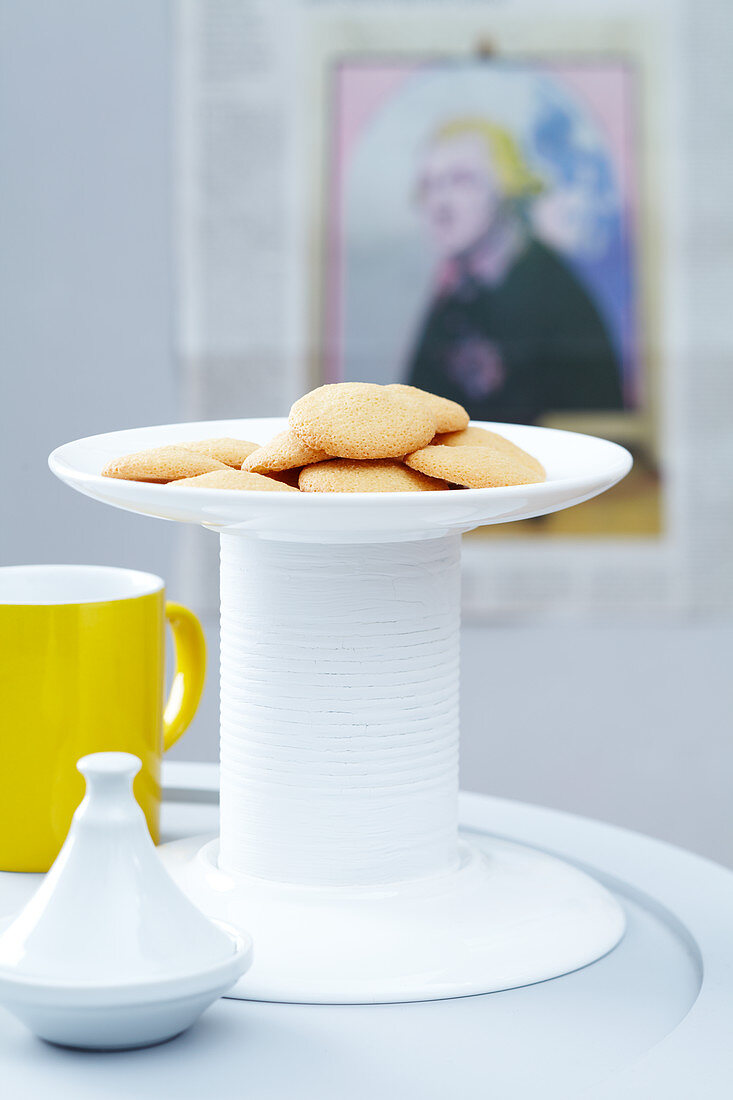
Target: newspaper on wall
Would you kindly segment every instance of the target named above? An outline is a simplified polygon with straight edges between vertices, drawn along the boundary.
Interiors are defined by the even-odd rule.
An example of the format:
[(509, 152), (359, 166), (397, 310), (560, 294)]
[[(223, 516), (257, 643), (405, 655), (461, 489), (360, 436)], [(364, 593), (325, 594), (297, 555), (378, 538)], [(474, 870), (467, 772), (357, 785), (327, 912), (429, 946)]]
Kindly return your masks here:
[[(635, 471), (613, 491), (581, 506), (533, 521), (487, 528), (464, 539), (464, 600), (468, 613), (516, 616), (728, 614), (733, 604), (730, 389), (733, 330), (728, 321), (733, 261), (725, 233), (731, 158), (722, 137), (730, 108), (725, 49), (733, 22), (724, 0), (704, 0), (693, 9), (681, 0), (557, 0), (551, 12), (536, 0), (182, 0), (177, 24), (178, 99), (179, 341), (185, 399), (191, 419), (285, 414), (293, 399), (320, 382), (344, 380), (407, 381), (460, 400), (476, 419), (535, 423), (604, 435), (630, 447)], [(182, 555), (184, 582), (197, 602), (216, 606), (215, 539), (201, 532), (187, 535)]]

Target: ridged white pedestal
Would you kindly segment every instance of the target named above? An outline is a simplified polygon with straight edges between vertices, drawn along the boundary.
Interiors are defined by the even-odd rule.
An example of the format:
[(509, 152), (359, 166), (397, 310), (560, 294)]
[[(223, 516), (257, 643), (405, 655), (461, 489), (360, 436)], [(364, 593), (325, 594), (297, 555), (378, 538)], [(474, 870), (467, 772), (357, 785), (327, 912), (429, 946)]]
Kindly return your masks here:
[(457, 866), (459, 591), (460, 536), (409, 543), (319, 546), (257, 540), (233, 534), (221, 535), (221, 833), (219, 863), (223, 871), (304, 886), (380, 886), (448, 872)]
[[(98, 473), (110, 458), (160, 444), (227, 436), (264, 442), (286, 426), (283, 420), (236, 420), (129, 430), (65, 444), (49, 458), (53, 472), (78, 490), (120, 508), (177, 521), (201, 523), (220, 533), (222, 541), (221, 839), (192, 838), (159, 849), (173, 875), (204, 911), (245, 928), (254, 938), (254, 964), (233, 995), (267, 1000), (341, 1002), (420, 1000), (487, 992), (540, 981), (586, 965), (609, 951), (623, 935), (624, 916), (615, 899), (591, 877), (539, 851), (499, 839), (477, 851), (459, 837), (457, 825), (459, 535), (477, 526), (541, 515), (588, 499), (619, 481), (632, 465), (627, 451), (605, 440), (542, 428), (488, 424), (537, 456), (548, 471), (546, 483), (445, 493), (293, 494), (193, 489), (104, 478)], [(486, 736), (502, 737), (491, 721), (491, 676), (486, 674)]]
[[(246, 927), (256, 942), (253, 966), (234, 991), (236, 996), (275, 1000), (359, 1002), (422, 999), (490, 991), (549, 978), (582, 966), (608, 951), (622, 935), (624, 920), (616, 901), (592, 879), (548, 856), (497, 840), (490, 859), (457, 839), (460, 537), (355, 545), (290, 543), (227, 533), (221, 535), (221, 801), (219, 842), (183, 841), (161, 850), (170, 871), (205, 912)], [(490, 714), (491, 681), (486, 686)]]

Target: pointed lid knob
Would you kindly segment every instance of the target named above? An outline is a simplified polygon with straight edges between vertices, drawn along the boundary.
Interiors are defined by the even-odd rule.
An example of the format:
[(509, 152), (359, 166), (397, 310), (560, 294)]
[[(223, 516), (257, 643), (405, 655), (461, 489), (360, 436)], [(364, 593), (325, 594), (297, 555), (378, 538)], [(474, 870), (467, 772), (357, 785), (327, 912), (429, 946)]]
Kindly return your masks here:
[(77, 762), (86, 782), (86, 794), (75, 814), (63, 849), (32, 899), (0, 938), (0, 968), (12, 967), (14, 974), (63, 982), (105, 984), (127, 983), (192, 974), (224, 961), (235, 952), (234, 939), (203, 915), (176, 886), (157, 856), (142, 813), (132, 793), (132, 781), (142, 765), (138, 758), (127, 753), (113, 752), (88, 755)]

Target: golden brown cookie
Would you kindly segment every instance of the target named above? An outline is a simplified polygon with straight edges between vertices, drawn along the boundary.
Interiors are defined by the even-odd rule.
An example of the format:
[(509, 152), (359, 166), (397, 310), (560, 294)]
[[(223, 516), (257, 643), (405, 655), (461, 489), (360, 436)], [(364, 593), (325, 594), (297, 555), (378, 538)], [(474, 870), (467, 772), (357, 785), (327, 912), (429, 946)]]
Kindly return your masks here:
[(404, 492), (443, 490), (449, 488), (445, 482), (429, 477), (410, 469), (398, 461), (381, 459), (360, 461), (344, 459), (334, 459), (307, 467), (300, 472), (299, 487), (304, 492)]
[(259, 444), (244, 440), (240, 440), (228, 437), (189, 442), (178, 444), (184, 449), (209, 456), (228, 466), (239, 469), (244, 461), (251, 453), (259, 448)]
[(539, 461), (527, 452), (501, 435), (486, 429), (471, 426), (461, 431), (451, 432), (437, 436), (433, 441), (433, 445), (451, 446), (488, 446), (500, 451), (529, 466), (541, 475), (539, 480), (544, 480), (546, 476), (545, 469)]
[(297, 488), (299, 479), (301, 468), (295, 468), (288, 470), (268, 473), (264, 476), (290, 486)]
[(464, 446), (456, 447), (433, 445), (407, 456), (405, 461), (408, 466), (432, 477), (442, 478), (449, 482), (469, 488), (483, 488), (536, 483), (545, 480), (536, 470), (501, 451), (485, 446)]
[(228, 468), (225, 464), (208, 456), (189, 451), (178, 445), (167, 445), (134, 453), (112, 461), (106, 465), (102, 471), (102, 476), (141, 481), (163, 483)]
[(173, 485), (193, 488), (224, 489), (255, 491), (280, 491), (297, 492), (298, 490), (291, 486), (274, 479), (255, 474), (229, 468), (175, 481)]
[(441, 433), (458, 431), (467, 427), (470, 418), (468, 412), (458, 403), (412, 386), (400, 384), (391, 384), (385, 387), (389, 390), (405, 392), (417, 396), (423, 403), (434, 417), (436, 433)]
[(322, 386), (296, 401), (291, 410), (289, 424), (294, 433), (308, 446), (339, 458), (370, 459), (401, 457), (426, 445), (433, 438), (435, 421), (422, 398), (411, 393), (371, 383), (347, 382)]
[(278, 472), (294, 469), (322, 461), (330, 457), (325, 452), (307, 446), (290, 430), (286, 429), (267, 443), (258, 447), (248, 455), (241, 465), (242, 470), (261, 473)]

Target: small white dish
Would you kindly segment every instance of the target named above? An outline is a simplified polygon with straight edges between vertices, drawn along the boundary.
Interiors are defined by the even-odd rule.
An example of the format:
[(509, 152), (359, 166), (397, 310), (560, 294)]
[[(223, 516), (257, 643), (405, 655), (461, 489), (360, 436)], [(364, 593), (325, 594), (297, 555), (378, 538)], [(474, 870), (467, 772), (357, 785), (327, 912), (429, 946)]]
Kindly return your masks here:
[(218, 925), (231, 939), (233, 952), (230, 957), (202, 972), (173, 978), (113, 985), (45, 981), (0, 970), (0, 1002), (35, 1034), (51, 1043), (83, 1049), (109, 1051), (152, 1046), (172, 1038), (189, 1028), (216, 999), (228, 991), (249, 966), (252, 958), (251, 942), (226, 925)]
[(248, 935), (204, 916), (180, 891), (161, 864), (132, 791), (132, 780), (140, 768), (139, 758), (126, 753), (100, 753), (82, 758), (77, 765), (87, 781), (87, 790), (59, 856), (30, 901), (0, 937), (0, 1002), (42, 1038), (64, 1045), (100, 1049), (117, 1049), (156, 1044), (183, 1031), (219, 996), (228, 990), (251, 964), (252, 946)]

